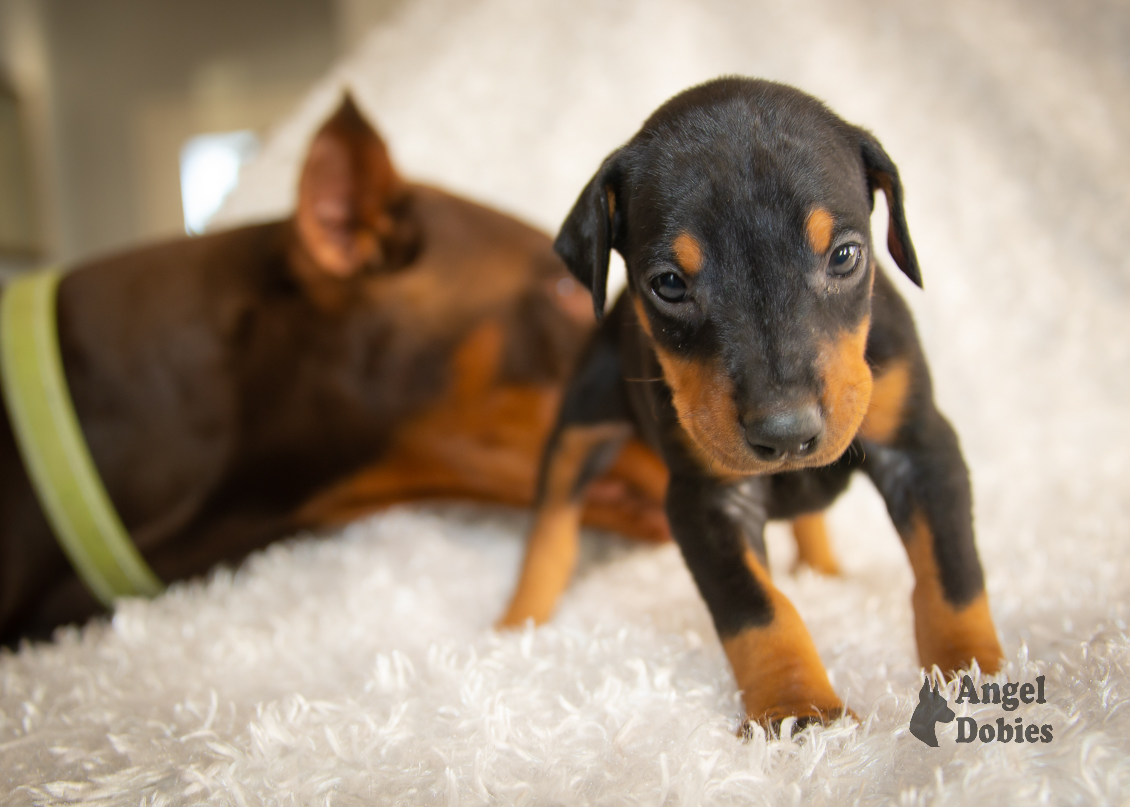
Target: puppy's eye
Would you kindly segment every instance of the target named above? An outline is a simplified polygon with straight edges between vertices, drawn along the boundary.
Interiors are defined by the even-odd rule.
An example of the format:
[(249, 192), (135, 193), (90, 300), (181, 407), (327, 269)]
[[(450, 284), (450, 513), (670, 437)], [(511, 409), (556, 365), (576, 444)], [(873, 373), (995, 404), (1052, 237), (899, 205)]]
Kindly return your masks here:
[(856, 268), (860, 260), (861, 250), (857, 244), (846, 244), (837, 248), (830, 256), (828, 270), (832, 276), (842, 278), (851, 274)]
[(651, 286), (656, 295), (665, 301), (671, 303), (677, 303), (686, 299), (687, 293), (686, 283), (675, 273), (668, 272), (656, 276), (651, 282)]

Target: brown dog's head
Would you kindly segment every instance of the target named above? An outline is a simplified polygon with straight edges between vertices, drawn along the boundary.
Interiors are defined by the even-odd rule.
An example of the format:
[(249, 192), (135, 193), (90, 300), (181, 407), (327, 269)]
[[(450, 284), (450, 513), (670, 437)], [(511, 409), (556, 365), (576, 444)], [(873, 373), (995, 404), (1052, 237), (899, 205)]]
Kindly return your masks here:
[(410, 262), (418, 249), (419, 231), (409, 209), (407, 188), (390, 161), (385, 144), (359, 111), (348, 94), (338, 108), (313, 137), (301, 175), (294, 224), (302, 250), (301, 261), (317, 277), (344, 280), (375, 271), (396, 269)]
[(921, 286), (916, 256), (907, 230), (897, 169), (873, 135), (842, 121), (813, 98), (785, 85), (728, 77), (684, 91), (657, 110), (632, 140), (607, 158), (566, 219), (554, 245), (576, 277), (591, 290), (598, 317), (603, 311), (610, 249), (619, 250), (628, 266), (628, 288), (636, 313), (655, 350), (682, 426), (704, 460), (725, 470), (745, 474), (775, 472), (832, 463), (844, 452), (860, 426), (870, 399), (872, 375), (865, 359), (874, 271), (869, 221), (876, 189), (885, 193), (890, 211), (888, 251), (905, 274)]

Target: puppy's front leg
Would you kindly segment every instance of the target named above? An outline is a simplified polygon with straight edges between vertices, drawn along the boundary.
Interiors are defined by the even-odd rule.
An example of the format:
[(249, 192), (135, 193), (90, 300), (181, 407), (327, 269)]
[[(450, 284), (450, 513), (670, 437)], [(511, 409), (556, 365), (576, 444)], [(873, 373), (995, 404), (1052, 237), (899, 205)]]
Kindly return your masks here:
[(678, 475), (671, 478), (667, 502), (668, 519), (686, 562), (709, 609), (743, 697), (748, 719), (770, 726), (791, 715), (807, 721), (829, 721), (841, 715), (845, 709), (832, 688), (811, 637), (792, 604), (774, 587), (768, 573), (763, 533), (766, 517), (763, 480), (751, 478), (729, 483), (707, 477)]
[(631, 433), (627, 424), (605, 423), (567, 426), (552, 438), (548, 449), (533, 526), (529, 535), (519, 583), (506, 613), (498, 622), (498, 627), (518, 627), (531, 617), (537, 625), (548, 620), (571, 577), (576, 563), (585, 483), (605, 467), (623, 442)]
[(627, 418), (621, 388), (619, 359), (607, 325), (596, 336), (566, 392), (558, 422), (544, 451), (539, 480), (534, 522), (529, 535), (519, 583), (506, 612), (496, 625), (501, 628), (520, 626), (530, 618), (540, 625), (548, 619), (571, 577), (576, 561), (584, 494), (589, 483), (612, 464), (624, 443), (634, 431)]
[(903, 540), (917, 582), (912, 596), (920, 663), (928, 669), (936, 665), (946, 674), (968, 668), (975, 659), (984, 673), (995, 673), (1000, 667), (1002, 652), (990, 611), (973, 534), (970, 483), (954, 430), (932, 406), (923, 406), (895, 440), (886, 445), (864, 440), (865, 468), (885, 500), (895, 526)]
[(865, 471), (883, 496), (893, 523), (903, 541), (916, 579), (913, 601), (919, 660), (928, 670), (936, 664), (944, 674), (968, 668), (975, 659), (983, 672), (997, 672), (1002, 654), (990, 611), (974, 537), (971, 486), (956, 434), (934, 404), (932, 384), (908, 308), (884, 274), (878, 271), (875, 277), (872, 330), (868, 342), (868, 359), (875, 375), (869, 407), (857, 437)]

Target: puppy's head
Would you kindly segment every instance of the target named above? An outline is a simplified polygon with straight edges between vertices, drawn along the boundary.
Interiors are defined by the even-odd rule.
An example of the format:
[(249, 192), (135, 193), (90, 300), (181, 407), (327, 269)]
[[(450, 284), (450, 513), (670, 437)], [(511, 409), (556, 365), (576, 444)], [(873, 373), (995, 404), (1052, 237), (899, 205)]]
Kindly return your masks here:
[(617, 248), (628, 266), (628, 290), (642, 327), (649, 334), (681, 423), (698, 453), (717, 468), (738, 473), (768, 473), (830, 463), (841, 455), (857, 432), (870, 400), (871, 374), (865, 358), (874, 271), (869, 223), (875, 190), (884, 191), (890, 211), (888, 250), (903, 272), (920, 285), (919, 268), (906, 226), (898, 170), (872, 135), (842, 121), (816, 100), (792, 88), (763, 81), (731, 78), (710, 82), (676, 96), (653, 114), (629, 143), (609, 156), (580, 196), (554, 244), (575, 276), (591, 290), (598, 317), (603, 312), (609, 251)]

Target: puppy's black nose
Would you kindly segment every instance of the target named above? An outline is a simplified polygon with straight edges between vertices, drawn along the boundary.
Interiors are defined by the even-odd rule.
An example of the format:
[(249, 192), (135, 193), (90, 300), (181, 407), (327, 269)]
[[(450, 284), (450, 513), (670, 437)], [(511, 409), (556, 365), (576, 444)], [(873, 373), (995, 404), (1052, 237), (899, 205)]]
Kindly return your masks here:
[(823, 419), (816, 404), (807, 404), (801, 406), (777, 412), (767, 417), (750, 422), (745, 429), (746, 439), (758, 457), (763, 460), (770, 461), (782, 459), (786, 454), (799, 457), (810, 453), (819, 441), (823, 431)]

